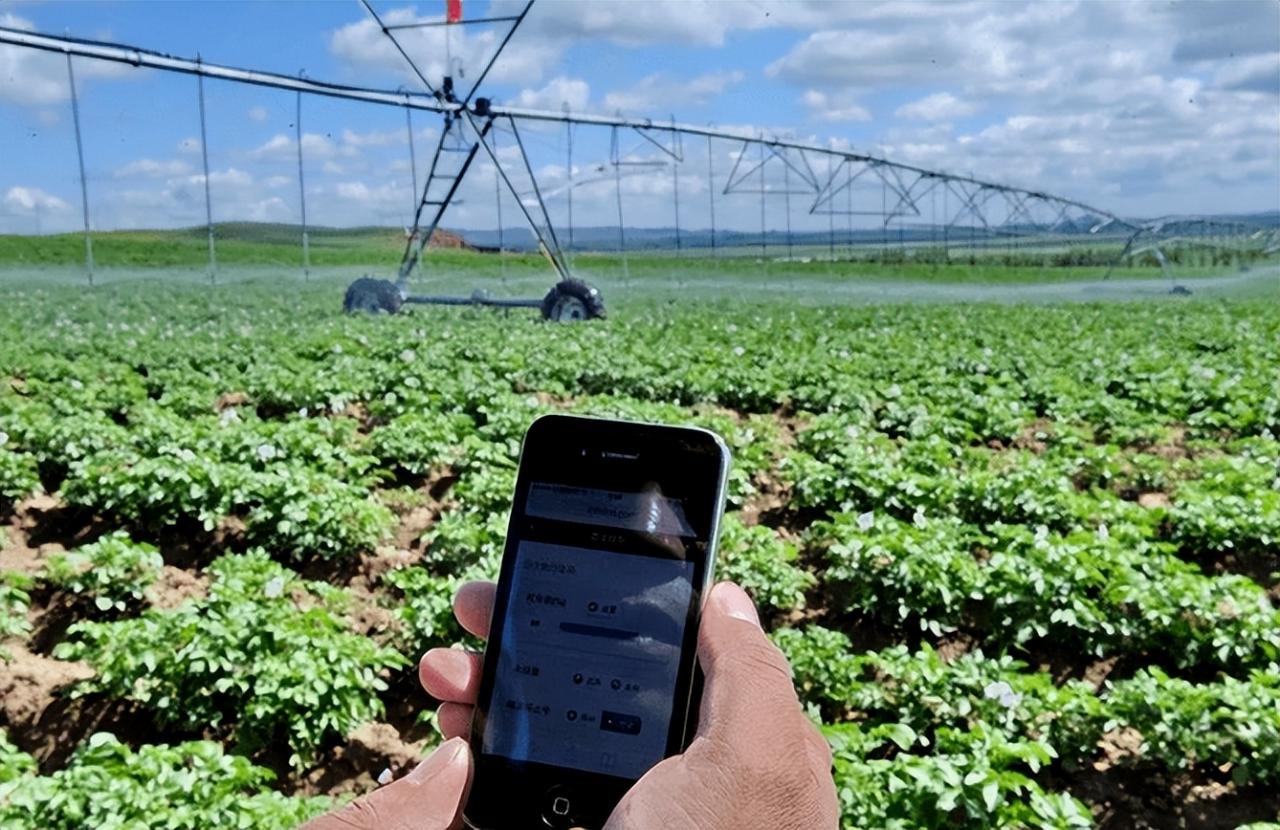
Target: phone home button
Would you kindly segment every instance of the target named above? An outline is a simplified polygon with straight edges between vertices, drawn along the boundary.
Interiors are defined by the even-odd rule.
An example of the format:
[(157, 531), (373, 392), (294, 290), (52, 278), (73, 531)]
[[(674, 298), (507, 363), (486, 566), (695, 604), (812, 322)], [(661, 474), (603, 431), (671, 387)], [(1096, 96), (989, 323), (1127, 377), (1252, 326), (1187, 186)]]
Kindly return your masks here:
[(572, 827), (575, 823), (576, 815), (571, 791), (566, 787), (558, 785), (548, 789), (544, 798), (544, 810), (542, 816), (544, 823), (549, 827), (559, 830)]

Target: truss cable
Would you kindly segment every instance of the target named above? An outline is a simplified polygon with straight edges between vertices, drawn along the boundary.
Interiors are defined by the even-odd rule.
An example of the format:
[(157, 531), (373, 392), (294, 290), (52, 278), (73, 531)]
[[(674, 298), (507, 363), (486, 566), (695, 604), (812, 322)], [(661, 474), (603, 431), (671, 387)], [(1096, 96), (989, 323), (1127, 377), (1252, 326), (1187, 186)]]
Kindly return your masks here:
[[(568, 247), (566, 251), (572, 253), (574, 245), (573, 191), (575, 186), (573, 168), (573, 123), (565, 121), (567, 145), (566, 154), (567, 206), (568, 236)], [(566, 115), (568, 115), (568, 106), (566, 101), (564, 105)]]
[(208, 157), (208, 145), (206, 125), (206, 114), (203, 75), (197, 74), (198, 105), (200, 121), (202, 162), (203, 166), (208, 249), (209, 278), (210, 284), (216, 284), (216, 276), (217, 268), (214, 233), (211, 205), (210, 180)]
[(674, 159), (671, 161), (673, 180), (673, 204), (675, 227), (675, 240), (677, 257), (679, 257), (682, 251), (682, 245), (680, 225), (679, 182), (679, 162)]
[(523, 10), (515, 18), (509, 30), (498, 46), (493, 55), (474, 83), (461, 103), (465, 107), (470, 103), (475, 93), (483, 82), (512, 37), (534, 4), (534, 0), (528, 0)]
[(417, 205), (412, 203), (414, 203), (418, 200), (416, 156), (411, 113), (412, 109), (406, 106), (405, 110), (409, 157), (411, 172), (411, 203), (414, 207), (411, 207), (412, 215), (417, 216)]
[(765, 177), (765, 146), (763, 142), (759, 143), (760, 152), (760, 163), (759, 167), (761, 183), (760, 196), (761, 236), (761, 256), (767, 270), (767, 260), (768, 256), (767, 249), (766, 204), (767, 183)]
[(784, 188), (783, 192), (784, 198), (785, 227), (787, 256), (789, 263), (792, 258), (793, 252), (790, 208), (789, 173), (789, 165), (783, 164), (784, 184)]
[(841, 162), (846, 170), (846, 208), (847, 220), (848, 254), (849, 260), (852, 261), (854, 256), (853, 216), (852, 195), (852, 167), (846, 160)]
[(719, 259), (716, 244), (715, 198), (713, 148), (713, 139), (709, 134), (707, 138), (708, 158), (708, 182), (711, 250), (713, 259)]
[(621, 160), (617, 128), (613, 127), (611, 138), (611, 154), (614, 168), (616, 203), (617, 209), (619, 248), (623, 264), (624, 282), (629, 287), (630, 282), (628, 261), (626, 251), (624, 221), (621, 188)]
[[(501, 177), (495, 163), (495, 171), (494, 180), (497, 223), (498, 253), (502, 283), (505, 291), (507, 285), (507, 271), (506, 267), (502, 207)], [(492, 139), (495, 159), (497, 157), (498, 145), (498, 130), (493, 130)]]
[(310, 262), (309, 257), (309, 240), (307, 227), (303, 151), (302, 140), (302, 94), (299, 90), (296, 94), (296, 109), (295, 124), (300, 202), (301, 237), (303, 258), (304, 280), (309, 281)]
[[(519, 131), (513, 118), (508, 118), (508, 122), (532, 184), (533, 192), (537, 200), (547, 231), (555, 250), (558, 259), (563, 260), (563, 254), (552, 222), (527, 153)], [(568, 275), (562, 266), (561, 275)]]
[(383, 33), (393, 44), (397, 50), (424, 86), (433, 96), (440, 98), (441, 96), (406, 52), (397, 39), (383, 22), (368, 0), (359, 0), (372, 17)]
[(89, 286), (94, 286), (94, 262), (90, 226), (88, 197), (77, 93), (71, 54), (67, 53), (66, 57), (73, 122), (75, 133), (82, 201), (85, 248), (85, 261), (86, 273)]
[[(834, 250), (835, 246), (834, 207), (828, 211), (829, 227), (829, 261), (834, 264), (835, 260)], [(829, 155), (827, 159), (828, 171), (828, 180), (833, 182), (835, 175), (839, 174), (837, 169), (833, 171), (832, 166), (832, 159)]]

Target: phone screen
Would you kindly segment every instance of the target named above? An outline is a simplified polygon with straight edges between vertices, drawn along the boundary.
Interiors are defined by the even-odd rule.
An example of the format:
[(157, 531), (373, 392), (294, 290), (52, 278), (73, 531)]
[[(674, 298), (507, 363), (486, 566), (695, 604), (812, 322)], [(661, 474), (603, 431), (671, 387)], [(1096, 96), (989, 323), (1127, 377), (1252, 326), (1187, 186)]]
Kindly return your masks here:
[(624, 792), (653, 765), (684, 748), (695, 684), (696, 634), (703, 593), (710, 577), (728, 457), (721, 441), (703, 430), (547, 415), (530, 427), (523, 448), (472, 730), (477, 769), (465, 813), (471, 827), (600, 827)]
[(535, 482), (530, 488), (524, 513), (529, 517), (583, 524), (600, 529), (595, 538), (616, 539), (614, 547), (582, 547), (526, 538), (518, 542), (491, 707), (481, 750), (516, 761), (529, 761), (586, 771), (636, 778), (664, 757), (671, 725), (676, 681), (693, 592), (695, 561), (617, 550), (621, 535), (607, 533), (610, 527), (662, 536), (681, 545), (694, 538), (679, 502), (652, 491), (627, 493)]

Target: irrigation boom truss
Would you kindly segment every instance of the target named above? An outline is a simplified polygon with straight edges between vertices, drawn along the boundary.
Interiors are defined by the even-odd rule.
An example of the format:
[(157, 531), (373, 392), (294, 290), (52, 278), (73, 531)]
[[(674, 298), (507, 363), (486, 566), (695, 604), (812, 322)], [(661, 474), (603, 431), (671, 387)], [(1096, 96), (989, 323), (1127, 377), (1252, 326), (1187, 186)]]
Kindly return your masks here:
[[(298, 96), (313, 95), (434, 113), (443, 117), (443, 126), (417, 206), (395, 283), (364, 277), (347, 289), (346, 310), (396, 311), (402, 302), (534, 307), (550, 318), (568, 320), (604, 315), (599, 292), (572, 275), (519, 130), (519, 123), (554, 123), (611, 129), (610, 163), (617, 179), (622, 166), (652, 164), (626, 160), (619, 149), (618, 132), (634, 132), (675, 166), (684, 160), (683, 138), (706, 138), (708, 145), (715, 140), (737, 143), (738, 148), (721, 193), (765, 193), (764, 168), (772, 163), (788, 180), (782, 194), (807, 197), (810, 215), (879, 216), (884, 224), (901, 228), (924, 216), (925, 197), (955, 205), (954, 215), (946, 208), (945, 227), (966, 229), (996, 239), (1101, 231), (1125, 242), (1116, 262), (1126, 256), (1150, 252), (1173, 279), (1160, 246), (1192, 238), (1202, 245), (1219, 245), (1215, 240), (1244, 235), (1269, 253), (1280, 249), (1280, 237), (1274, 229), (1257, 229), (1208, 217), (1182, 217), (1137, 221), (1071, 198), (999, 182), (906, 164), (869, 154), (754, 131), (730, 130), (684, 123), (502, 106), (476, 93), (534, 3), (529, 0), (518, 15), (386, 25), (367, 0), (359, 0), (422, 85), (422, 92), (361, 87), (193, 60), (126, 45), (0, 27), (0, 43), (50, 52), (72, 56), (295, 92)], [(409, 278), (477, 155), (481, 152), (493, 163), (559, 280), (543, 299), (501, 299), (478, 292), (470, 297), (419, 296), (409, 293)], [(396, 33), (405, 29), (478, 23), (510, 23), (509, 29), (466, 94), (458, 97), (451, 76), (434, 86), (400, 43)], [(495, 125), (501, 125), (513, 136), (520, 155), (517, 169), (500, 159), (492, 140)], [(851, 194), (856, 182), (875, 182), (884, 194), (879, 211), (855, 206)], [(522, 175), (533, 187), (519, 192), (511, 174)]]

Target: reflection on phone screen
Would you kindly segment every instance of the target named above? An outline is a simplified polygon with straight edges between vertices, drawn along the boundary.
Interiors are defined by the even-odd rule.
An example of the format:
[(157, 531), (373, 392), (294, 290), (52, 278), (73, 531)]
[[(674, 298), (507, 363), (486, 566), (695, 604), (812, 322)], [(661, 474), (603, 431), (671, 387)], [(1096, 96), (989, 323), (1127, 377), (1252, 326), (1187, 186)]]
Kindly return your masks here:
[[(491, 706), (485, 726), (482, 751), (517, 761), (527, 761), (635, 779), (664, 757), (671, 723), (674, 692), (693, 588), (694, 563), (681, 557), (643, 555), (614, 549), (578, 547), (524, 539), (518, 544)], [(622, 529), (656, 537), (677, 538), (692, 534), (678, 503), (655, 492), (623, 493), (534, 483), (524, 512), (529, 516)]]

